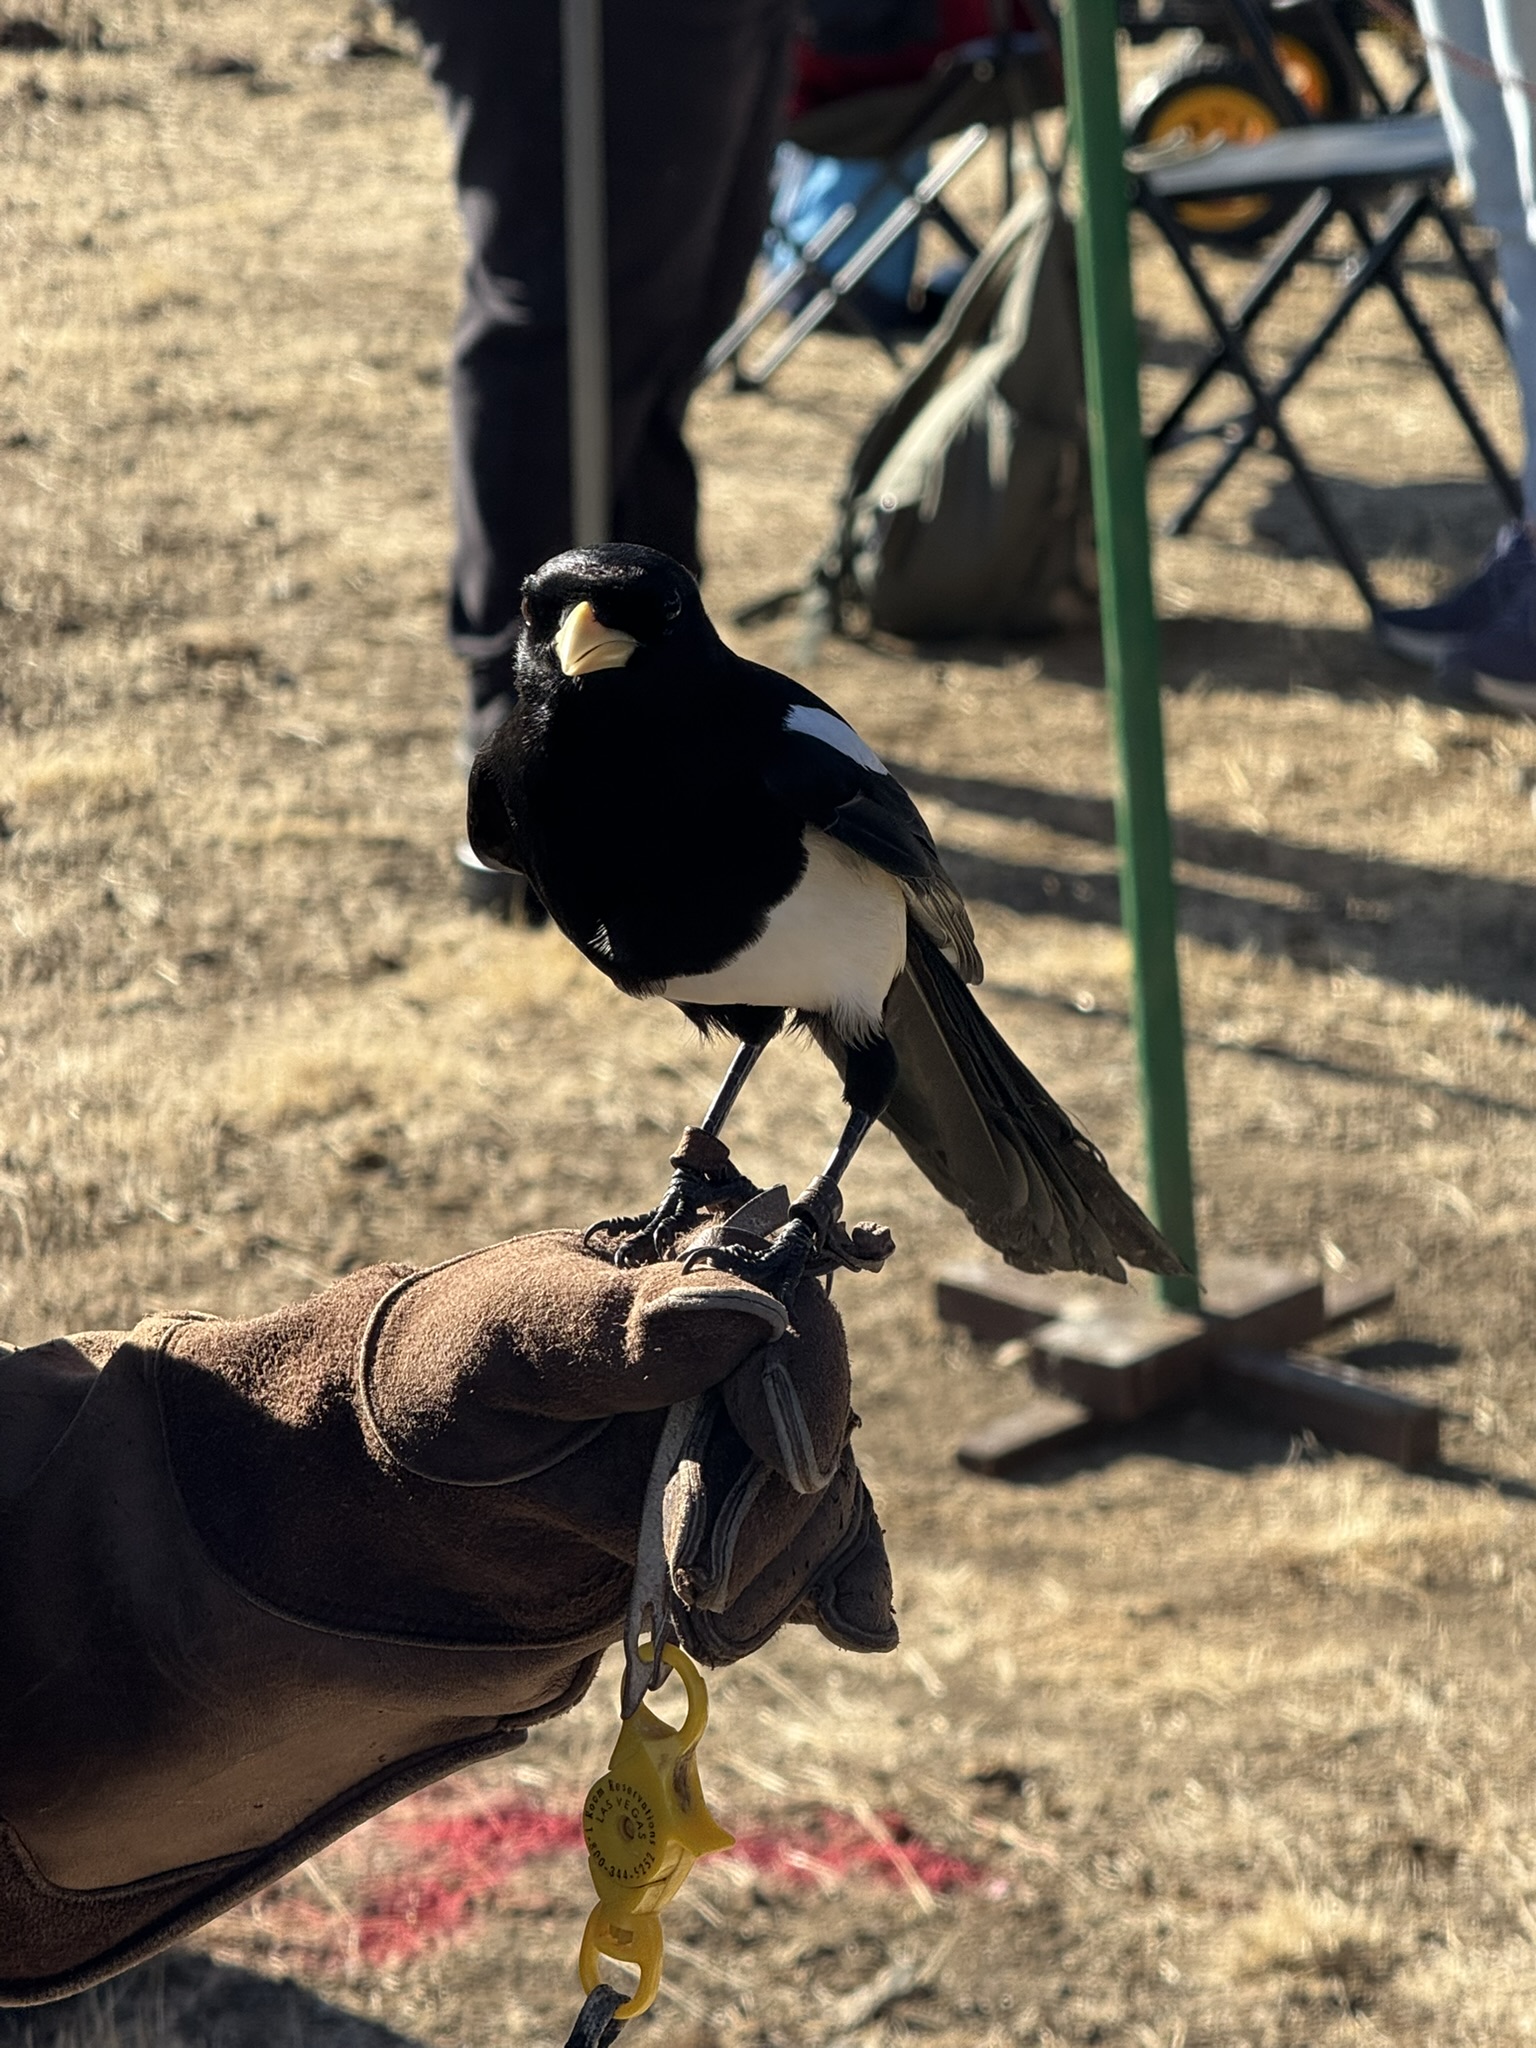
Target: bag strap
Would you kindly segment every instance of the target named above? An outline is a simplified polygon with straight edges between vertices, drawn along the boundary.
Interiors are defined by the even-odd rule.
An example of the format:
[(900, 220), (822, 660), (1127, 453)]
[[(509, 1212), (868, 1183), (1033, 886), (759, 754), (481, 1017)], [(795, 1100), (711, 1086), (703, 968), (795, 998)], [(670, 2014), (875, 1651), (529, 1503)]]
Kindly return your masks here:
[(944, 313), (904, 377), (860, 443), (852, 459), (843, 498), (845, 515), (869, 484), (889, 454), (948, 373), (957, 355), (983, 341), (1000, 303), (1019, 252), (1034, 231), (1055, 211), (1051, 195), (1037, 191), (1024, 195), (1005, 216), (958, 284)]

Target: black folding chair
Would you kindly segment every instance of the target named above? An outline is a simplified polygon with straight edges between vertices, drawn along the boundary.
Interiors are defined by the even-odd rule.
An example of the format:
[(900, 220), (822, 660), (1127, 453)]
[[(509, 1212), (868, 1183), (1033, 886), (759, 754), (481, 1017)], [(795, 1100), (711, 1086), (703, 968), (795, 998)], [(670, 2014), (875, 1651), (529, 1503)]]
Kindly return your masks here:
[[(758, 389), (833, 312), (895, 356), (891, 343), (859, 311), (858, 287), (891, 246), (924, 219), (936, 223), (968, 265), (979, 253), (978, 243), (945, 202), (945, 190), (994, 133), (1011, 138), (1013, 124), (1061, 100), (1052, 39), (1038, 31), (1016, 30), (975, 40), (943, 52), (929, 76), (910, 84), (882, 87), (816, 106), (790, 123), (786, 137), (814, 155), (879, 161), (881, 174), (857, 202), (842, 206), (801, 248), (786, 247), (786, 259), (715, 343), (704, 363), (704, 377), (730, 363), (736, 389)], [(791, 300), (800, 302), (795, 315), (760, 356), (748, 365), (742, 350), (774, 312)], [(941, 142), (948, 145), (919, 181), (909, 180), (903, 165), (913, 153)], [(831, 253), (861, 226), (869, 230), (832, 268)], [(1011, 161), (1005, 168), (1005, 207), (1012, 202)]]
[[(1360, 123), (1301, 126), (1247, 147), (1224, 146), (1190, 160), (1135, 171), (1135, 200), (1171, 247), (1213, 331), (1210, 350), (1177, 402), (1149, 437), (1152, 457), (1201, 437), (1223, 441), (1219, 459), (1165, 530), (1184, 534), (1248, 450), (1265, 439), (1286, 462), (1313, 517), (1374, 616), (1380, 606), (1366, 563), (1284, 423), (1280, 409), (1368, 291), (1378, 287), (1390, 293), (1425, 359), (1457, 411), (1494, 484), (1515, 517), (1522, 512), (1522, 495), (1457, 376), (1406, 289), (1399, 264), (1404, 245), (1422, 220), (1433, 219), (1502, 339), (1503, 328), (1486, 279), (1471, 256), (1443, 193), (1454, 166), (1439, 116), (1411, 114)], [(1231, 309), (1224, 306), (1204, 271), (1196, 245), (1177, 217), (1179, 204), (1258, 190), (1306, 194), (1304, 202), (1271, 247), (1257, 275)], [(1328, 316), (1272, 384), (1259, 373), (1247, 345), (1254, 325), (1336, 217), (1349, 223), (1360, 250), (1339, 267), (1340, 288)], [(1228, 372), (1246, 388), (1246, 410), (1212, 425), (1188, 425), (1190, 410), (1217, 375)]]

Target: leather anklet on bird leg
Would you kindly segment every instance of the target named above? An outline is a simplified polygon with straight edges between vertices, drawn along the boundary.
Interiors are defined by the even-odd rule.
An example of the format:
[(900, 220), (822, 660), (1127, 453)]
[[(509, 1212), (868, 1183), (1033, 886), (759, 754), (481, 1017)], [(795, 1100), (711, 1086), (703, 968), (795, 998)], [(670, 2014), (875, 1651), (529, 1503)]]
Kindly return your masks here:
[(674, 1170), (667, 1190), (657, 1208), (648, 1214), (604, 1219), (589, 1226), (583, 1236), (584, 1246), (605, 1235), (619, 1240), (612, 1248), (613, 1263), (623, 1266), (652, 1263), (669, 1256), (678, 1239), (700, 1225), (710, 1214), (728, 1214), (756, 1196), (756, 1186), (734, 1166), (725, 1143), (699, 1126), (688, 1126), (670, 1162)]
[(684, 1259), (685, 1270), (696, 1264), (713, 1264), (755, 1284), (790, 1306), (802, 1277), (828, 1277), (838, 1269), (879, 1272), (894, 1251), (894, 1240), (884, 1227), (863, 1222), (848, 1229), (841, 1224), (842, 1195), (840, 1179), (875, 1119), (854, 1110), (828, 1166), (790, 1207), (786, 1219), (763, 1244), (733, 1241), (728, 1227), (718, 1235), (712, 1233), (690, 1248)]
[(686, 1126), (678, 1149), (671, 1157), (672, 1179), (658, 1206), (649, 1213), (604, 1219), (588, 1227), (583, 1240), (587, 1246), (598, 1236), (618, 1237), (612, 1255), (615, 1263), (624, 1266), (655, 1262), (669, 1255), (676, 1240), (711, 1212), (726, 1213), (749, 1201), (758, 1190), (735, 1167), (719, 1133), (764, 1049), (765, 1042), (741, 1044), (700, 1126)]

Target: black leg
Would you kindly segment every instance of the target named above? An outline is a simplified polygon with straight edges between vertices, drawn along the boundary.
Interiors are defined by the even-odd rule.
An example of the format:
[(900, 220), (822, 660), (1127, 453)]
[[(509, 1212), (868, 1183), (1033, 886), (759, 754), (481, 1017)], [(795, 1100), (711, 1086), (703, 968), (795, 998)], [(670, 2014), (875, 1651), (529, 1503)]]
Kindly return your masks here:
[(807, 1253), (823, 1242), (840, 1217), (842, 1207), (841, 1178), (877, 1119), (862, 1110), (851, 1111), (835, 1151), (823, 1170), (791, 1206), (791, 1220), (786, 1229), (794, 1229), (797, 1220), (804, 1223), (812, 1234)]
[(844, 1098), (849, 1107), (849, 1116), (831, 1160), (792, 1207), (792, 1220), (798, 1214), (819, 1226), (817, 1242), (822, 1242), (841, 1212), (841, 1179), (863, 1141), (889, 1103), (897, 1078), (897, 1061), (889, 1040), (882, 1035), (861, 1045), (846, 1045), (844, 1052)]
[(764, 1050), (765, 1040), (757, 1043), (744, 1043), (739, 1047), (699, 1128), (710, 1136), (718, 1136), (738, 1098), (742, 1088)]
[(839, 1221), (842, 1207), (841, 1178), (890, 1099), (897, 1077), (896, 1053), (883, 1035), (863, 1045), (844, 1047), (844, 1097), (850, 1112), (834, 1152), (825, 1167), (791, 1207), (789, 1220), (773, 1235), (764, 1251), (724, 1245), (699, 1247), (686, 1261), (721, 1265), (775, 1294), (789, 1306), (812, 1258), (823, 1248)]
[(603, 1236), (618, 1239), (611, 1249), (614, 1263), (627, 1266), (667, 1258), (677, 1238), (696, 1225), (706, 1210), (735, 1207), (757, 1191), (735, 1170), (719, 1134), (768, 1041), (782, 1025), (783, 1011), (739, 1008), (713, 1017), (694, 1016), (692, 1021), (727, 1025), (742, 1041), (700, 1125), (688, 1127), (671, 1161), (673, 1175), (658, 1205), (648, 1214), (606, 1218), (588, 1227), (584, 1242)]
[(861, 1110), (853, 1110), (850, 1115), (834, 1152), (820, 1178), (840, 1183), (841, 1177), (851, 1163), (859, 1147), (876, 1122), (875, 1117)]

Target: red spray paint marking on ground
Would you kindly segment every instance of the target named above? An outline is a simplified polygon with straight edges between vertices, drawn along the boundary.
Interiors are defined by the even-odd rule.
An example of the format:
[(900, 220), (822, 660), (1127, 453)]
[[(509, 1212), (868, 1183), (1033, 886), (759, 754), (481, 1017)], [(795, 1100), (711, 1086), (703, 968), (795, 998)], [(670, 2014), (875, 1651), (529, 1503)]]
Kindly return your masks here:
[(427, 1820), (397, 1819), (380, 1822), (379, 1830), (410, 1862), (410, 1868), (365, 1886), (357, 1904), (359, 1951), (366, 1962), (381, 1965), (402, 1962), (431, 1942), (453, 1936), (510, 1873), (541, 1856), (584, 1848), (580, 1816), (511, 1802), (483, 1810)]
[[(514, 1801), (473, 1812), (419, 1819), (403, 1815), (374, 1824), (391, 1849), (409, 1867), (365, 1882), (355, 1903), (355, 1940), (362, 1959), (376, 1966), (402, 1963), (429, 1945), (456, 1935), (513, 1872), (540, 1857), (583, 1851), (580, 1817)], [(878, 1840), (852, 1816), (823, 1808), (798, 1827), (782, 1830), (744, 1830), (727, 1856), (786, 1883), (830, 1886), (857, 1875), (891, 1886), (918, 1880), (936, 1893), (987, 1885), (991, 1874), (977, 1864), (946, 1852), (914, 1833), (897, 1813), (879, 1816), (889, 1841)]]

